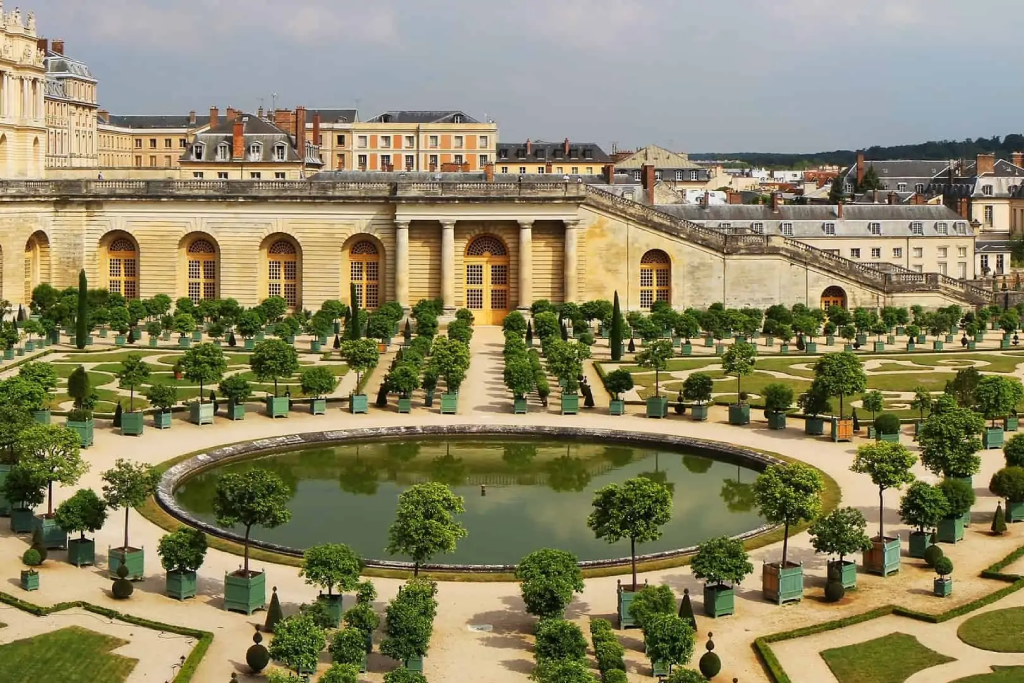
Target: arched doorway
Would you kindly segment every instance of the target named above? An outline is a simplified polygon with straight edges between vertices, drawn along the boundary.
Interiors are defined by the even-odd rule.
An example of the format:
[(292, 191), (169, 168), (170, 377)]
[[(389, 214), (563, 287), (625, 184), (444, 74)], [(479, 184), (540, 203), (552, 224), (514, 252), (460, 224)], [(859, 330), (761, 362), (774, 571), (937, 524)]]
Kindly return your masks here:
[(290, 309), (298, 309), (301, 302), (298, 269), (298, 249), (292, 241), (286, 238), (280, 238), (273, 242), (267, 249), (267, 296), (283, 297)]
[(662, 301), (671, 302), (671, 260), (665, 252), (660, 250), (650, 250), (642, 256), (640, 264), (640, 307), (649, 310), (655, 301)]
[(355, 286), (357, 298), (361, 307), (371, 311), (376, 310), (380, 304), (380, 253), (375, 244), (369, 240), (361, 240), (352, 245), (349, 251), (350, 282)]
[(30, 302), (34, 288), (41, 283), (50, 281), (50, 247), (48, 238), (45, 233), (38, 231), (30, 236), (26, 243), (24, 257), (24, 302)]
[(831, 307), (847, 308), (847, 297), (845, 291), (841, 288), (837, 286), (829, 286), (821, 295), (820, 303), (822, 310), (828, 311)]
[(185, 248), (187, 268), (187, 295), (195, 304), (205, 299), (216, 299), (218, 295), (217, 271), (218, 271), (216, 246), (208, 239), (201, 237), (192, 240)]
[(492, 235), (482, 235), (472, 240), (467, 247), (465, 258), (465, 291), (466, 307), (472, 311), (478, 324), (489, 325), (501, 324), (509, 310), (509, 258), (507, 249), (500, 239)]
[(138, 247), (133, 238), (122, 234), (111, 238), (105, 249), (107, 281), (107, 289), (111, 292), (120, 294), (129, 300), (139, 298), (139, 290)]

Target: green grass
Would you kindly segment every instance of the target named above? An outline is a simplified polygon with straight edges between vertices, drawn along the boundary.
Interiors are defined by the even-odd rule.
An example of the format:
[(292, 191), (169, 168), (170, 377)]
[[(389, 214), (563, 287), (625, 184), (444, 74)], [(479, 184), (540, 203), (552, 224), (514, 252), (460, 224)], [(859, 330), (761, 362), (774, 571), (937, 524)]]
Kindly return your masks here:
[(914, 673), (955, 660), (924, 647), (915, 637), (900, 633), (893, 633), (882, 637), (848, 646), (821, 651), (821, 656), (840, 683), (903, 683)]
[(1012, 667), (992, 666), (993, 673), (980, 674), (958, 679), (952, 683), (1019, 683), (1024, 680), (1024, 667)]
[(72, 625), (60, 630), (0, 646), (0, 660), (3, 664), (0, 677), (5, 683), (33, 683), (52, 680), (67, 683), (89, 683), (96, 681), (114, 683), (126, 681), (138, 661), (109, 652), (129, 642)]
[(1003, 653), (1024, 653), (1024, 608), (1017, 607), (991, 611), (975, 616), (962, 623), (958, 629), (957, 636), (968, 645), (979, 649)]
[(165, 352), (154, 349), (139, 349), (129, 351), (105, 353), (95, 353), (81, 354), (71, 353), (56, 361), (56, 363), (71, 363), (75, 364), (92, 363), (119, 363), (123, 361), (131, 354), (140, 354), (144, 356), (151, 356)]

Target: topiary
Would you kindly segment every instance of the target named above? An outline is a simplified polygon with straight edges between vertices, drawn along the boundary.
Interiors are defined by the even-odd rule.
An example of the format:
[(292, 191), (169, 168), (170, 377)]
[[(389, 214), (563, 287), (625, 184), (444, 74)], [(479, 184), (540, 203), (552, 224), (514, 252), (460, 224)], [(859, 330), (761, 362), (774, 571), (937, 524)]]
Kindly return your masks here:
[(874, 426), (877, 433), (890, 435), (900, 433), (900, 421), (899, 417), (892, 413), (883, 413), (874, 419)]
[(990, 529), (994, 535), (1002, 535), (1007, 531), (1007, 527), (1004, 510), (1000, 502), (997, 506)]
[(116, 571), (118, 578), (114, 580), (112, 587), (112, 594), (115, 599), (122, 600), (129, 599), (134, 590), (133, 583), (126, 578), (129, 572), (123, 560)]
[(832, 580), (828, 580), (824, 592), (826, 602), (833, 603), (840, 601), (845, 595), (845, 589), (841, 581)]
[(940, 577), (944, 578), (953, 572), (953, 563), (951, 559), (945, 556), (944, 556), (935, 560), (934, 568), (936, 572)]
[(23, 553), (22, 560), (24, 564), (30, 567), (35, 567), (40, 565), (42, 561), (38, 552), (35, 548), (29, 548)]
[(270, 657), (268, 649), (262, 643), (263, 638), (257, 626), (253, 638), (253, 645), (249, 647), (246, 653), (246, 662), (254, 674), (260, 673), (270, 663)]
[(939, 545), (931, 545), (925, 550), (923, 559), (928, 567), (935, 567), (936, 561), (944, 557), (944, 551)]
[(713, 652), (715, 646), (712, 639), (713, 634), (709, 631), (708, 636), (708, 641), (706, 645), (707, 652), (700, 658), (698, 667), (701, 673), (709, 680), (710, 680), (720, 673), (722, 665), (719, 656)]
[(283, 613), (277, 593), (277, 589), (275, 585), (270, 604), (267, 609), (267, 614), (264, 626), (264, 631), (273, 633), (275, 627), (283, 618)]
[(31, 549), (36, 550), (40, 558), (40, 563), (45, 562), (48, 556), (48, 552), (44, 543), (42, 527), (38, 526), (33, 530)]

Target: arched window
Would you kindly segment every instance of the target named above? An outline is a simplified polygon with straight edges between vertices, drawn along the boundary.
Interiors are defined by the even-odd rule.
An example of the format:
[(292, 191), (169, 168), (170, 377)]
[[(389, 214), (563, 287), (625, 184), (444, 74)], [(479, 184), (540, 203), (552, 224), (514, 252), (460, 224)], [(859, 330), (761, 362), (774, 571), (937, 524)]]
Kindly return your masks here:
[(49, 250), (49, 240), (45, 233), (38, 231), (31, 235), (26, 242), (24, 256), (24, 281), (23, 294), (25, 303), (31, 301), (32, 290), (38, 285), (51, 280)]
[(273, 243), (268, 250), (268, 296), (278, 296), (284, 298), (289, 308), (295, 308), (299, 307), (298, 284), (298, 264), (297, 249), (293, 243), (284, 238)]
[(353, 245), (349, 250), (350, 273), (350, 280), (355, 285), (356, 293), (360, 306), (368, 310), (376, 310), (380, 304), (380, 254), (375, 244), (368, 240), (361, 240)]
[(119, 293), (129, 300), (139, 298), (138, 275), (138, 249), (133, 240), (125, 237), (119, 237), (111, 241), (107, 248), (107, 260), (108, 264), (107, 273), (108, 278), (107, 287), (110, 292)]
[(207, 240), (201, 238), (192, 242), (187, 249), (188, 296), (195, 303), (205, 299), (217, 299), (217, 251), (213, 244)]
[(508, 312), (510, 305), (509, 278), (509, 260), (506, 245), (494, 235), (482, 235), (472, 240), (467, 247), (465, 257), (465, 295), (466, 307), (472, 310), (478, 322), (484, 325), (500, 324)]
[(845, 309), (847, 306), (847, 299), (845, 291), (841, 288), (837, 286), (830, 286), (824, 290), (821, 296), (820, 304), (822, 309), (827, 312), (831, 307), (836, 307)]
[(640, 304), (642, 308), (649, 309), (655, 301), (671, 302), (671, 261), (668, 255), (660, 250), (652, 250), (645, 253), (641, 259), (640, 272)]

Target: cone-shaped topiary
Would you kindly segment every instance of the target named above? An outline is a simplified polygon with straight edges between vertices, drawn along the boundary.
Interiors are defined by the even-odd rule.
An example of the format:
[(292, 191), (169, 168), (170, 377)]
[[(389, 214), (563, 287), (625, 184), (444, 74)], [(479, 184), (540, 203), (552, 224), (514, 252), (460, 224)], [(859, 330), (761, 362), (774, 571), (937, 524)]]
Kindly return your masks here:
[(934, 567), (937, 560), (944, 557), (944, 551), (939, 545), (932, 545), (927, 548), (924, 554), (924, 559), (927, 566)]
[(134, 590), (133, 584), (126, 578), (128, 574), (128, 570), (123, 560), (122, 560), (116, 572), (118, 577), (113, 583), (112, 588), (112, 594), (115, 599), (122, 600), (129, 599)]
[(45, 546), (43, 537), (42, 528), (37, 526), (33, 532), (31, 548), (36, 550), (40, 557), (40, 563), (45, 562), (48, 556), (48, 552)]
[(834, 603), (840, 601), (845, 595), (845, 589), (841, 581), (842, 580), (828, 580), (824, 592), (826, 602)]
[(678, 615), (681, 618), (687, 621), (695, 633), (697, 630), (697, 624), (691, 601), (689, 594), (689, 588), (684, 588), (684, 595), (679, 608)]
[(700, 658), (698, 667), (701, 673), (710, 681), (721, 672), (721, 661), (718, 655), (713, 652), (715, 646), (712, 639), (713, 634), (709, 631), (708, 636), (708, 641), (706, 645), (707, 652)]
[(633, 353), (636, 351), (636, 347), (634, 338), (631, 336), (629, 340), (627, 348), (628, 352)]
[(997, 508), (990, 529), (994, 535), (1002, 535), (1007, 531), (1007, 527), (1005, 515), (1001, 502), (997, 504)]
[(268, 606), (264, 627), (264, 631), (273, 633), (275, 627), (283, 618), (283, 613), (277, 593), (277, 589), (275, 585), (273, 592), (269, 607)]
[(253, 638), (253, 645), (249, 647), (246, 653), (246, 662), (254, 674), (260, 673), (270, 663), (270, 657), (268, 649), (262, 643), (263, 638), (257, 626)]
[(42, 561), (38, 551), (34, 548), (29, 548), (23, 553), (22, 560), (24, 564), (30, 567), (35, 567), (40, 565)]
[(119, 400), (115, 409), (112, 426), (115, 428), (120, 428), (122, 425), (122, 417), (123, 409), (121, 404)]

